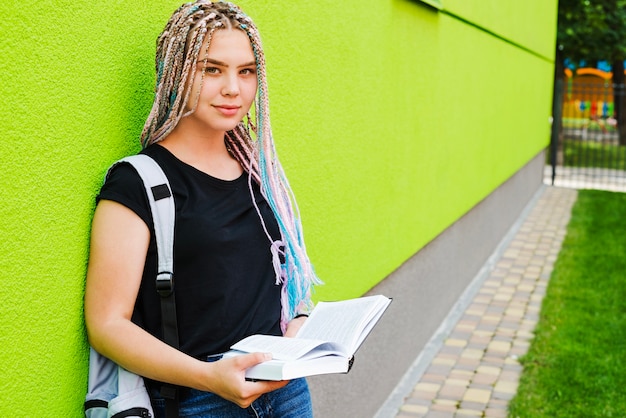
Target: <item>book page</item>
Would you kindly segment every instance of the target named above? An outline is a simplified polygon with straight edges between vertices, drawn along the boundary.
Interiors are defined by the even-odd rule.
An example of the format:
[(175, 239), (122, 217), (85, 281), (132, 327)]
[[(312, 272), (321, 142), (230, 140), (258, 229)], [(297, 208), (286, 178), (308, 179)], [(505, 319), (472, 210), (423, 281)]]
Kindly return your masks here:
[(298, 333), (296, 339), (305, 339), (330, 341), (339, 345), (345, 350), (347, 355), (352, 355), (377, 321), (384, 312), (385, 308), (391, 300), (383, 296), (372, 296), (337, 302), (319, 302), (308, 319)]
[(317, 356), (339, 353), (332, 345), (323, 341), (263, 335), (254, 335), (241, 340), (230, 348), (248, 353), (257, 352), (265, 352), (272, 353), (274, 360), (294, 360), (304, 356), (308, 353), (313, 353)]

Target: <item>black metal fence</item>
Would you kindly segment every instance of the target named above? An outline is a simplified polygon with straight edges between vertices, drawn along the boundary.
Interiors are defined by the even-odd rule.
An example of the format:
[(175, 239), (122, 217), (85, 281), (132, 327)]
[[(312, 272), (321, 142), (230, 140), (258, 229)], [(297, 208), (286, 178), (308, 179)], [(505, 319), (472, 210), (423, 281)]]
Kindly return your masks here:
[(626, 191), (626, 125), (626, 109), (624, 98), (625, 90), (624, 85), (616, 85), (606, 82), (597, 76), (593, 82), (584, 82), (570, 79), (561, 86), (557, 84), (557, 88), (562, 87), (562, 103), (555, 103), (553, 114), (562, 116), (553, 120), (552, 140), (549, 152), (549, 165), (546, 171), (546, 178), (554, 185), (568, 187)]

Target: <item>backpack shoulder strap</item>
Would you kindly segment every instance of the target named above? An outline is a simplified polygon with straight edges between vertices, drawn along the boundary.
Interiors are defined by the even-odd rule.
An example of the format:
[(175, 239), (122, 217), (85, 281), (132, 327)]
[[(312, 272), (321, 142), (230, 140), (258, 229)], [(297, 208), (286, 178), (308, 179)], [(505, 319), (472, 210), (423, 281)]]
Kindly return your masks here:
[(161, 293), (171, 293), (173, 289), (173, 282), (168, 286), (168, 282), (172, 282), (173, 274), (173, 251), (175, 216), (175, 205), (168, 179), (156, 161), (147, 155), (139, 154), (121, 159), (110, 168), (109, 173), (112, 168), (121, 163), (128, 163), (132, 165), (142, 179), (147, 195), (153, 219), (157, 249), (158, 268), (157, 281), (157, 289), (162, 296), (168, 296)]
[[(156, 281), (156, 289), (160, 296), (163, 337), (164, 342), (175, 348), (179, 349), (179, 341), (174, 288), (173, 261), (174, 230), (175, 224), (175, 203), (169, 182), (163, 170), (155, 160), (145, 154), (138, 154), (121, 159), (109, 169), (109, 173), (119, 163), (128, 163), (132, 165), (142, 179), (148, 199), (153, 219), (157, 252), (158, 267)], [(164, 383), (161, 388), (161, 394), (166, 400), (166, 414), (167, 418), (178, 417), (178, 400), (179, 392), (176, 386)]]
[(179, 342), (174, 294), (173, 255), (175, 216), (175, 203), (169, 182), (163, 170), (155, 160), (145, 154), (138, 154), (120, 159), (114, 166), (121, 163), (127, 163), (132, 165), (142, 179), (148, 199), (153, 219), (157, 251), (158, 267), (156, 281), (156, 288), (161, 298), (161, 304), (163, 331), (163, 338), (166, 343), (179, 349)]

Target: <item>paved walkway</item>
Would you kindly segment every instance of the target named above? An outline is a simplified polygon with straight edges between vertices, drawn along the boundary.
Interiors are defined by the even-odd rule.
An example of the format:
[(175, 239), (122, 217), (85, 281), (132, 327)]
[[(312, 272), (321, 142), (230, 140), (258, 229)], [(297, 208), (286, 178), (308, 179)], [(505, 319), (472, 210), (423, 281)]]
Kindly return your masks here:
[(445, 339), (397, 413), (396, 418), (481, 417), (506, 417), (508, 403), (515, 395), (522, 367), (517, 359), (527, 352), (537, 322), (542, 301), (553, 266), (561, 247), (572, 206), (577, 196), (577, 190), (546, 186), (526, 216), (518, 224), (520, 228), (513, 232), (512, 238), (504, 248), (458, 321), (452, 324), (449, 334)]

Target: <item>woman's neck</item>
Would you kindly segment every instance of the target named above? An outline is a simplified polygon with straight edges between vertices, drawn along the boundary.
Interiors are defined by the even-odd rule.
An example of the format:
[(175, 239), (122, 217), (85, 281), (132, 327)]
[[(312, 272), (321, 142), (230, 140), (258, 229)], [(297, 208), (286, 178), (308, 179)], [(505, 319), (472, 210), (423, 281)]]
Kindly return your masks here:
[(230, 153), (227, 148), (224, 140), (225, 132), (213, 132), (202, 135), (183, 129), (177, 127), (166, 137), (159, 144), (166, 148), (180, 160), (193, 167), (214, 177), (226, 180), (233, 180), (240, 177), (243, 171), (242, 167), (239, 163)]

